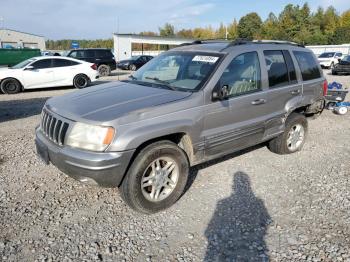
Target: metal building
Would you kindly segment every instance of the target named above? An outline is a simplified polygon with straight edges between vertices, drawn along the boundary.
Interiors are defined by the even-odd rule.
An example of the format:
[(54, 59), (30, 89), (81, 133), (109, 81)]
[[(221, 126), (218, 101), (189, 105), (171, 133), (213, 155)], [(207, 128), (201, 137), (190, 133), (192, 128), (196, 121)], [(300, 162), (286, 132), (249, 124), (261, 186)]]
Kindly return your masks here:
[(141, 54), (156, 55), (163, 51), (136, 51), (136, 52), (132, 50), (132, 43), (146, 44), (165, 45), (174, 46), (179, 45), (185, 43), (191, 43), (196, 39), (187, 39), (183, 38), (152, 36), (148, 36), (132, 34), (113, 34), (114, 46), (114, 50), (116, 57), (117, 61), (128, 59), (132, 56)]
[(325, 52), (340, 52), (344, 55), (346, 55), (350, 54), (350, 44), (344, 44), (340, 45), (322, 45), (308, 46), (306, 47), (310, 49), (316, 54), (314, 55), (319, 55)]
[(41, 50), (45, 50), (45, 38), (42, 36), (31, 34), (9, 29), (0, 29), (0, 48), (37, 48)]

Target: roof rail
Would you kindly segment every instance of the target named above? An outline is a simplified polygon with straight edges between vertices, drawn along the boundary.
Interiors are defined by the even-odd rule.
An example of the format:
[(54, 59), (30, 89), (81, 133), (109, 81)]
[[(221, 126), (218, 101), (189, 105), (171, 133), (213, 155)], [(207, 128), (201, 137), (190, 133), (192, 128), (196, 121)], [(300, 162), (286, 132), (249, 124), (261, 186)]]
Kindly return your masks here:
[(195, 45), (202, 44), (219, 43), (228, 43), (230, 42), (224, 39), (204, 39), (202, 40), (196, 40), (190, 43), (185, 43), (178, 45), (181, 46)]
[(241, 39), (237, 39), (233, 41), (232, 41), (226, 48), (231, 46), (249, 44), (279, 44), (290, 45), (294, 46), (305, 47), (303, 44), (299, 44), (294, 42), (287, 41), (271, 40), (257, 40)]

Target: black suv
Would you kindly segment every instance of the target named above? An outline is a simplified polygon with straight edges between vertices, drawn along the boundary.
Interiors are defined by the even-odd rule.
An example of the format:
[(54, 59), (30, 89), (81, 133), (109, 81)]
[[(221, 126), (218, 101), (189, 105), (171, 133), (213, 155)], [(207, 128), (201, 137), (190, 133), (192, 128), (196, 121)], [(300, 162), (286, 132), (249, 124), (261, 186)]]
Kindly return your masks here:
[(97, 65), (98, 71), (101, 77), (102, 76), (108, 76), (111, 72), (111, 71), (116, 69), (116, 62), (113, 54), (110, 49), (76, 49), (70, 51), (67, 56), (70, 57), (89, 62), (94, 63)]

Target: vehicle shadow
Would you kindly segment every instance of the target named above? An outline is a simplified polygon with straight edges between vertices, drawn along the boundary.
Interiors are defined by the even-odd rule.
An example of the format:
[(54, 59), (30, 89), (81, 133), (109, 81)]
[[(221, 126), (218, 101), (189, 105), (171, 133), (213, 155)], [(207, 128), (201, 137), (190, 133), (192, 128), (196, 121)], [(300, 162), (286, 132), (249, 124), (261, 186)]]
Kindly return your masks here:
[(130, 74), (132, 71), (125, 71), (115, 70), (111, 72), (109, 76), (122, 76)]
[(228, 197), (218, 202), (212, 218), (205, 232), (208, 244), (204, 261), (269, 261), (268, 248), (264, 240), (268, 227), (271, 222), (271, 218), (262, 200), (256, 197), (251, 189), (249, 176), (242, 172), (236, 172), (233, 177), (232, 194)]
[(41, 98), (37, 98), (22, 100), (0, 101), (0, 123), (13, 120), (29, 117), (31, 116), (40, 114), (43, 107), (47, 99), (51, 98), (49, 97), (43, 97)]

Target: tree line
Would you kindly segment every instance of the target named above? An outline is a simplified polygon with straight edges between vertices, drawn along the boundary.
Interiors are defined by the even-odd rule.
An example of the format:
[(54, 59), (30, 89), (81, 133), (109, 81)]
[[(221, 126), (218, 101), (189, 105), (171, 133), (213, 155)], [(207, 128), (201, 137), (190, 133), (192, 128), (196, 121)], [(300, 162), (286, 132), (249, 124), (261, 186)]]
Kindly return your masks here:
[[(250, 13), (242, 17), (238, 21), (235, 19), (226, 26), (222, 22), (218, 28), (214, 28), (211, 26), (186, 29), (176, 30), (174, 25), (167, 23), (163, 26), (159, 28), (159, 32), (141, 32), (142, 35), (154, 36), (177, 37), (199, 39), (235, 39), (239, 38), (252, 39), (270, 39), (291, 41), (307, 45), (338, 44), (350, 43), (350, 9), (341, 13), (331, 6), (325, 9), (319, 7), (315, 12), (311, 12), (309, 5), (306, 3), (302, 6), (290, 4), (286, 5), (282, 12), (277, 15), (271, 12), (264, 22), (256, 12)], [(81, 48), (96, 48), (100, 47), (109, 48), (113, 48), (113, 39), (100, 39), (96, 40), (78, 40)], [(47, 49), (54, 50), (65, 50), (70, 49), (72, 40), (48, 40), (46, 44)], [(143, 50), (151, 50), (164, 49), (168, 47), (143, 44)], [(133, 50), (141, 50), (141, 44), (133, 44)]]

